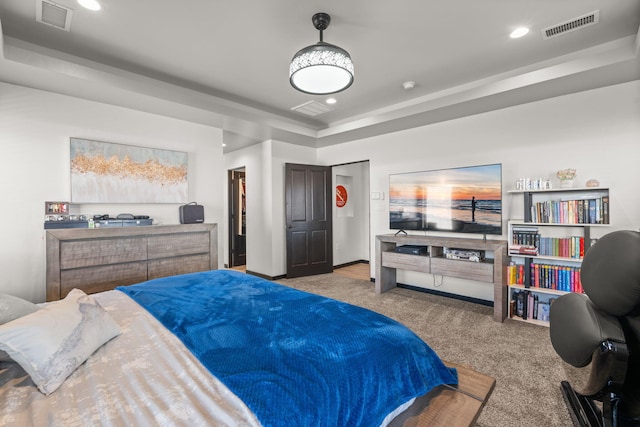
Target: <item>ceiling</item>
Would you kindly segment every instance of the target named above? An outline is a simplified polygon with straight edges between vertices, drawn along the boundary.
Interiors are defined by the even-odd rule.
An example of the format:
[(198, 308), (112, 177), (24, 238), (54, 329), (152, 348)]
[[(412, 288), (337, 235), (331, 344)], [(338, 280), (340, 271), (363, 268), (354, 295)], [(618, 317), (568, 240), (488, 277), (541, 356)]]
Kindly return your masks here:
[[(321, 147), (560, 95), (640, 79), (640, 0), (451, 0), (433, 3), (422, 0), (306, 0), (232, 1), (210, 0), (101, 0), (102, 10), (95, 12), (82, 8), (75, 0), (54, 0), (57, 4), (73, 10), (69, 32), (35, 21), (42, 0), (0, 0), (1, 45), (0, 50), (0, 80), (7, 82), (222, 127), (226, 152), (268, 139)], [(293, 89), (288, 82), (288, 64), (297, 50), (317, 42), (319, 34), (310, 21), (315, 12), (328, 12), (332, 20), (323, 40), (348, 50), (355, 64), (355, 82), (349, 89), (333, 96), (337, 101), (330, 111), (311, 117), (291, 109), (313, 100), (324, 104), (327, 97), (306, 95)], [(598, 10), (599, 22), (545, 40), (542, 30)], [(531, 28), (529, 35), (513, 40), (508, 33), (521, 24)], [(402, 88), (405, 81), (415, 81), (412, 91)]]

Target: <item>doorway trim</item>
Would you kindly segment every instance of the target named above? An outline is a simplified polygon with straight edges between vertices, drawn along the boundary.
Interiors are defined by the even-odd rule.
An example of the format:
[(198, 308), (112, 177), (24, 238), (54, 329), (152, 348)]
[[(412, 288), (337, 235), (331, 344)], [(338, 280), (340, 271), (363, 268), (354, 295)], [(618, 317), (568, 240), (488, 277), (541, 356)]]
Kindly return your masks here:
[(246, 203), (245, 188), (246, 182), (245, 167), (228, 170), (228, 222), (229, 226), (228, 231), (228, 268), (246, 265)]

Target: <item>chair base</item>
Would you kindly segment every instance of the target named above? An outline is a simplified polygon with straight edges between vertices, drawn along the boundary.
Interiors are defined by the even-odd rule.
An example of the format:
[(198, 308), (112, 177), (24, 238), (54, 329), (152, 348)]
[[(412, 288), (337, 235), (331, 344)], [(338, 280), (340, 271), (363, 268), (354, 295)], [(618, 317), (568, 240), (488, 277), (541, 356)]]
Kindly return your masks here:
[(576, 393), (570, 384), (566, 381), (561, 381), (561, 388), (564, 400), (569, 410), (573, 423), (575, 427), (604, 427), (603, 421), (602, 412), (592, 399), (586, 397)]
[(605, 398), (602, 411), (593, 399), (587, 397), (577, 393), (567, 381), (561, 381), (561, 388), (564, 399), (575, 427), (638, 427), (640, 421), (630, 419), (620, 415), (615, 408), (616, 404)]

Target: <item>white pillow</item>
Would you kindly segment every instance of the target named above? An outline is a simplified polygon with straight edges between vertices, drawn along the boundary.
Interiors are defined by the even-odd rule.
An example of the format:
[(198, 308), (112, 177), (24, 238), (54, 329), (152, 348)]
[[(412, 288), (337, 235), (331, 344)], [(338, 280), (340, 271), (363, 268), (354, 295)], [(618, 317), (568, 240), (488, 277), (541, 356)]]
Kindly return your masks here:
[[(34, 312), (38, 310), (38, 306), (26, 300), (7, 294), (0, 294), (0, 325)], [(0, 350), (0, 362), (6, 361), (10, 361), (11, 359), (4, 351)]]
[(49, 394), (56, 390), (74, 370), (102, 345), (120, 333), (120, 327), (94, 299), (78, 289), (73, 289), (64, 300), (51, 303), (37, 311), (4, 324), (0, 326), (0, 350), (5, 350), (13, 360), (20, 364), (29, 375), (42, 393)]

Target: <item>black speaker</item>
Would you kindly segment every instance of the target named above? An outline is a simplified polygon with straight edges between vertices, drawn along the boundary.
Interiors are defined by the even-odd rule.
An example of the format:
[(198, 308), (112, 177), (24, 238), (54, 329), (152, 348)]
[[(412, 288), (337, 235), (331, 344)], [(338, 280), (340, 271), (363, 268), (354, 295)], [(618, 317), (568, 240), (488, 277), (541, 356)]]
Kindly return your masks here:
[(179, 208), (180, 224), (204, 223), (204, 210), (203, 206), (196, 203), (196, 202), (192, 202), (185, 205), (180, 206)]

